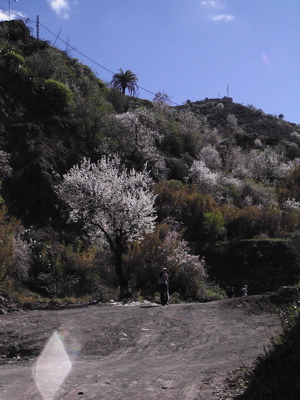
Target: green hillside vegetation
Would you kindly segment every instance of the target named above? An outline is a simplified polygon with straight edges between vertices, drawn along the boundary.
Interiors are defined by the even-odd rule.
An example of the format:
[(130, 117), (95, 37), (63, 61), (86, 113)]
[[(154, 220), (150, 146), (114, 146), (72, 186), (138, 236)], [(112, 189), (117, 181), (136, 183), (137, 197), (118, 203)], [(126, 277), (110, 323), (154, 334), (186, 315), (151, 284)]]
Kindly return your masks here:
[[(124, 269), (130, 292), (140, 296), (155, 296), (157, 271), (167, 263), (173, 277), (171, 291), (178, 294), (182, 300), (208, 300), (224, 296), (228, 286), (240, 287), (247, 282), (252, 294), (275, 290), (282, 285), (297, 284), (299, 275), (298, 235), (300, 223), (299, 155), (300, 127), (254, 108), (216, 99), (208, 99), (173, 107), (159, 95), (153, 102), (126, 95), (113, 86), (100, 80), (90, 68), (46, 42), (33, 38), (22, 21), (9, 21), (0, 24), (0, 104), (1, 238), (0, 283), (2, 293), (51, 297), (82, 296), (86, 295), (106, 299), (117, 289), (118, 283), (113, 266), (113, 255), (107, 245), (91, 241), (81, 222), (70, 222), (68, 205), (58, 196), (57, 187), (62, 183), (63, 175), (87, 156), (93, 162), (117, 153), (123, 165), (141, 172), (145, 165), (154, 183), (156, 219), (156, 228), (140, 242), (131, 242), (123, 251)], [(198, 264), (185, 265), (178, 255), (196, 257)], [(190, 288), (182, 277), (186, 274), (191, 276)], [(206, 270), (206, 276), (198, 274), (200, 266)]]

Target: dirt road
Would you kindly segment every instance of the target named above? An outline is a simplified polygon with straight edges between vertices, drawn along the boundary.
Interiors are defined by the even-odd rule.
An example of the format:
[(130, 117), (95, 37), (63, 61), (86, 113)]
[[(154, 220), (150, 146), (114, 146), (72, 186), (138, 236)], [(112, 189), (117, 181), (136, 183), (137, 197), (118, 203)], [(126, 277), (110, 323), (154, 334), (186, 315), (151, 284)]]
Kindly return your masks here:
[(279, 322), (262, 297), (245, 298), (231, 299), (208, 303), (171, 305), (164, 307), (153, 305), (129, 306), (96, 305), (82, 308), (18, 312), (0, 316), (0, 353), (11, 356), (1, 359), (0, 372), (0, 400), (93, 400), (208, 400), (231, 399), (224, 382), (228, 372), (243, 366), (250, 366), (268, 343), (274, 332), (279, 329)]

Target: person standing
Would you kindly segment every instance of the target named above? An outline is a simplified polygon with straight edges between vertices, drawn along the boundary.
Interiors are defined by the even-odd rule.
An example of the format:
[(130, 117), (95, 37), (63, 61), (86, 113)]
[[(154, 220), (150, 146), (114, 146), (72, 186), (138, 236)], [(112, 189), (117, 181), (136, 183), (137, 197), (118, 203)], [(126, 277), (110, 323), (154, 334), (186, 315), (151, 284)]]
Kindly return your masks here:
[(159, 274), (158, 282), (160, 291), (160, 295), (161, 305), (163, 306), (168, 305), (169, 299), (169, 276), (167, 272), (167, 268), (163, 268), (161, 272)]
[(248, 294), (248, 286), (245, 284), (241, 290), (242, 292), (242, 296), (247, 296)]
[(235, 289), (233, 286), (229, 288), (228, 291), (228, 297), (231, 298), (235, 297)]

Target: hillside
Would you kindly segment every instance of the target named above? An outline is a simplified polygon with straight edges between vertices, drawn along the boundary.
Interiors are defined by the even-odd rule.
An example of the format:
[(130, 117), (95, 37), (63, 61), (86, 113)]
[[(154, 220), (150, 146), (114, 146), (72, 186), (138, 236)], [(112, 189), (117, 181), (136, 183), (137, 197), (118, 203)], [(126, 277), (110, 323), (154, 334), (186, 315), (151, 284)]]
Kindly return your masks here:
[[(123, 164), (141, 171), (145, 164), (154, 183), (156, 197), (157, 231), (141, 245), (132, 242), (124, 252), (125, 269), (132, 291), (147, 296), (152, 296), (156, 289), (156, 271), (163, 262), (163, 253), (157, 250), (166, 244), (168, 234), (184, 239), (185, 251), (192, 250), (201, 261), (211, 279), (211, 288), (198, 281), (196, 270), (191, 265), (194, 282), (192, 287), (183, 286), (179, 267), (173, 271), (173, 292), (179, 293), (181, 298), (208, 299), (225, 295), (225, 290), (232, 285), (238, 288), (247, 281), (253, 294), (274, 290), (283, 285), (296, 283), (299, 275), (300, 179), (299, 159), (300, 127), (256, 109), (220, 99), (208, 99), (171, 108), (162, 100), (152, 102), (125, 95), (101, 81), (89, 68), (67, 54), (32, 36), (22, 21), (10, 21), (0, 23), (0, 130), (2, 218), (3, 234), (11, 228), (20, 240), (18, 251), (14, 251), (14, 234), (7, 240), (2, 265), (12, 265), (11, 272), (3, 266), (2, 276), (9, 288), (7, 278), (20, 281), (30, 290), (38, 295), (63, 296), (83, 295), (92, 291), (106, 297), (106, 287), (113, 288), (117, 287), (117, 278), (111, 267), (113, 257), (102, 244), (95, 249), (81, 223), (68, 223), (69, 209), (58, 195), (57, 188), (66, 172), (86, 156), (93, 161), (118, 153)], [(26, 254), (22, 275), (14, 258), (22, 249)], [(219, 293), (214, 283), (220, 284), (223, 292)]]

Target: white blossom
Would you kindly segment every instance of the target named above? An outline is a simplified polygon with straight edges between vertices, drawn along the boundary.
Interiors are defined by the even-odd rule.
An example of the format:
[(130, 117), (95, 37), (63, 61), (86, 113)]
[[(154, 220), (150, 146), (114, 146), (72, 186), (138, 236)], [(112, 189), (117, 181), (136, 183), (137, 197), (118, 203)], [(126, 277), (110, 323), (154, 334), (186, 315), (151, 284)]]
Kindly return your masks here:
[(256, 150), (252, 150), (249, 154), (249, 170), (252, 176), (256, 179), (265, 182), (269, 182), (275, 179), (281, 178), (285, 176), (287, 171), (287, 166), (284, 162), (283, 152), (279, 149), (272, 150), (269, 146), (265, 150), (261, 151)]
[(156, 129), (156, 121), (152, 114), (148, 110), (142, 109), (137, 109), (114, 117), (119, 125), (120, 127), (118, 139), (125, 157), (139, 161), (140, 164), (148, 163), (151, 167), (151, 174), (157, 177), (164, 173), (166, 169), (164, 158), (159, 153), (156, 145), (162, 141), (163, 137)]
[(19, 280), (23, 280), (27, 278), (30, 265), (31, 254), (30, 245), (26, 242), (21, 239), (20, 234), (19, 234), (13, 239), (12, 246), (13, 252), (13, 256), (12, 263), (9, 270), (9, 275), (13, 276), (19, 279)]
[(81, 221), (89, 234), (99, 240), (106, 240), (115, 256), (115, 264), (117, 276), (119, 280), (121, 293), (128, 290), (128, 282), (124, 274), (122, 263), (122, 255), (126, 250), (128, 242), (141, 240), (143, 234), (151, 232), (154, 228), (156, 219), (154, 206), (155, 196), (151, 189), (152, 182), (146, 170), (138, 172), (133, 169), (128, 171), (121, 164), (119, 157), (115, 156), (111, 158), (102, 157), (97, 163), (93, 163), (88, 159), (84, 159), (82, 163), (73, 167), (69, 172), (64, 175), (64, 180), (57, 190), (60, 196), (70, 206), (70, 220), (75, 222)]
[(231, 171), (232, 176), (237, 178), (242, 179), (251, 177), (251, 173), (248, 166), (248, 158), (246, 154), (242, 151), (241, 147), (237, 146), (231, 146), (228, 150), (226, 160), (226, 168), (230, 173)]
[(64, 175), (64, 180), (59, 189), (60, 196), (71, 208), (70, 219), (73, 221), (84, 221), (86, 227), (97, 236), (103, 236), (111, 241), (118, 237), (122, 237), (123, 242), (140, 239), (142, 233), (151, 232), (154, 227), (155, 218), (154, 207), (155, 196), (150, 189), (151, 181), (147, 172), (137, 172), (133, 169), (128, 171), (120, 165), (120, 161), (118, 157), (110, 159), (103, 157), (98, 163), (93, 163), (88, 159), (84, 159), (82, 163), (73, 167), (68, 173)]
[(12, 173), (12, 169), (10, 165), (10, 155), (6, 152), (2, 150), (0, 150), (0, 180), (10, 176)]
[(189, 171), (189, 177), (192, 181), (199, 188), (200, 192), (205, 193), (213, 193), (216, 188), (218, 184), (219, 172), (214, 172), (206, 166), (204, 162), (196, 159), (193, 163)]
[(220, 134), (218, 129), (216, 128), (205, 127), (201, 139), (203, 146), (210, 144), (213, 146), (217, 147), (222, 141), (223, 140)]
[(227, 125), (229, 129), (233, 132), (233, 134), (239, 137), (243, 137), (245, 134), (245, 132), (243, 128), (238, 125), (238, 122), (236, 116), (233, 114), (228, 114), (227, 117)]
[(206, 166), (212, 170), (217, 170), (221, 169), (222, 165), (222, 160), (220, 155), (218, 151), (215, 147), (210, 144), (208, 144), (201, 149), (198, 155), (199, 160), (204, 162)]
[(293, 197), (292, 199), (290, 199), (286, 200), (284, 204), (284, 208), (288, 210), (297, 211), (299, 214), (300, 212), (300, 202), (295, 200)]

